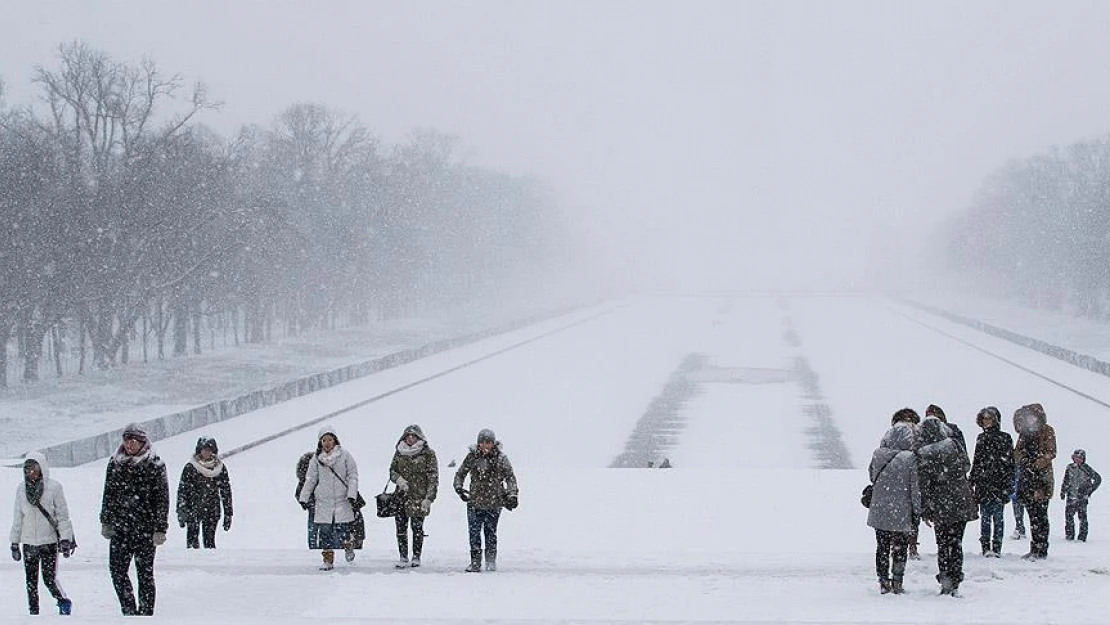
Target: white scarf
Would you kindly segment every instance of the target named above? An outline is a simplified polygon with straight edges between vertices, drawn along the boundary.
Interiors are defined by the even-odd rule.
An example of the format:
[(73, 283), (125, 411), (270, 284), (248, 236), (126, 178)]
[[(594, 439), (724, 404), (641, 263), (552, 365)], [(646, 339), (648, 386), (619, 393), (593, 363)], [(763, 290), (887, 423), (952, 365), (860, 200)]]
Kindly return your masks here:
[(202, 460), (199, 456), (195, 455), (189, 461), (197, 471), (203, 476), (210, 478), (214, 478), (220, 474), (224, 469), (223, 463), (217, 456), (213, 456), (210, 460), (206, 461)]
[(342, 450), (340, 446), (336, 445), (331, 452), (325, 452), (321, 451), (317, 456), (320, 463), (327, 467), (331, 467), (342, 455)]
[(399, 441), (397, 447), (397, 452), (404, 456), (413, 456), (415, 455), (424, 449), (426, 443), (423, 439), (419, 439), (414, 445), (410, 446), (403, 440)]
[(138, 464), (148, 459), (153, 453), (153, 448), (149, 441), (144, 442), (143, 446), (137, 454), (131, 456), (127, 453), (123, 444), (121, 444), (113, 456), (113, 461), (119, 464)]

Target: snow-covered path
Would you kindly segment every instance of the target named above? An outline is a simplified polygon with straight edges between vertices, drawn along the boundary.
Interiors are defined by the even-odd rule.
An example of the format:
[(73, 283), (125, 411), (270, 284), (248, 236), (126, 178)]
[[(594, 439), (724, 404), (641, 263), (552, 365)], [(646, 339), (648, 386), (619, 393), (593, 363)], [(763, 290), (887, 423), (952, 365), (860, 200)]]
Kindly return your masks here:
[[(1098, 495), (1091, 501), (1092, 542), (1078, 545), (1062, 541), (1062, 505), (1052, 505), (1053, 539), (1050, 560), (1036, 565), (1019, 560), (1028, 544), (1007, 541), (1001, 561), (977, 556), (977, 523), (968, 524), (966, 578), (960, 601), (936, 596), (931, 536), (923, 530), (924, 561), (911, 563), (905, 597), (878, 596), (873, 576), (873, 537), (857, 498), (866, 479), (862, 467), (896, 408), (940, 403), (973, 441), (975, 410), (991, 402), (1007, 413), (1023, 403), (1041, 401), (1057, 431), (1062, 457), (1055, 462), (1059, 479), (1070, 447), (1085, 446), (1096, 469), (1107, 454), (1107, 415), (1091, 402), (916, 323), (910, 316), (951, 333), (962, 331), (880, 298), (675, 298), (640, 298), (599, 318), (336, 417), (332, 423), (359, 462), (364, 495), (382, 486), (396, 437), (407, 423), (420, 422), (441, 459), (441, 493), (428, 524), (424, 568), (395, 572), (392, 519), (369, 519), (369, 544), (354, 563), (327, 575), (314, 570), (318, 556), (303, 549), (304, 515), (292, 500), (295, 458), (315, 444), (314, 426), (230, 458), (238, 516), (215, 553), (185, 552), (183, 533), (171, 522), (170, 543), (158, 553), (158, 620), (260, 623), (347, 619), (374, 622), (575, 622), (914, 623), (1103, 622), (1098, 605), (1110, 589), (1110, 508)], [(451, 492), (449, 460), (459, 459), (479, 427), (495, 428), (516, 467), (521, 485), (521, 508), (502, 514), (500, 572), (467, 576), (465, 508)], [(61, 572), (82, 622), (118, 620), (106, 564), (106, 546), (96, 526), (103, 465), (56, 470), (68, 492), (81, 547)], [(200, 434), (214, 434), (227, 449), (423, 376), (447, 360), (429, 360), (321, 394), (156, 445), (169, 465), (173, 489), (187, 452)], [(702, 354), (714, 371), (677, 411), (679, 426), (670, 470), (606, 469), (646, 410), (685, 357)], [(810, 363), (855, 469), (817, 470), (809, 415), (800, 385), (775, 373), (792, 370), (800, 357)], [(1095, 395), (1110, 396), (1110, 382), (1097, 379), (963, 329), (965, 339)], [(13, 563), (0, 570), (0, 605), (6, 619), (23, 612), (22, 569)], [(15, 486), (18, 473), (5, 469), (2, 482)]]

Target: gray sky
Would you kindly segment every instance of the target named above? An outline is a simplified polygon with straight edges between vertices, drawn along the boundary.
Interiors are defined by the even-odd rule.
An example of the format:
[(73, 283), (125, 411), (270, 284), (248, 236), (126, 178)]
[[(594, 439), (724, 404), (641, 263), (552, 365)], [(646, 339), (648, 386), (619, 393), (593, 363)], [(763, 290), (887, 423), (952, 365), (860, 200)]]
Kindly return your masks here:
[(226, 107), (202, 120), (229, 136), (241, 123), (269, 123), (280, 109), (296, 101), (315, 101), (356, 114), (387, 142), (400, 141), (414, 126), (430, 126), (462, 136), (470, 162), (516, 173), (536, 173), (556, 187), (579, 229), (589, 235), (612, 273), (648, 285), (838, 286), (860, 279), (868, 262), (896, 265), (925, 241), (939, 218), (965, 205), (984, 177), (1007, 160), (1106, 133), (1110, 120), (1110, 2), (752, 2), (550, 1), (411, 2), (57, 1), (2, 0), (5, 28), (0, 64), (10, 103), (23, 103), (34, 95), (28, 79), (34, 64), (52, 65), (55, 45), (78, 37), (124, 61), (149, 55), (164, 69), (205, 81)]

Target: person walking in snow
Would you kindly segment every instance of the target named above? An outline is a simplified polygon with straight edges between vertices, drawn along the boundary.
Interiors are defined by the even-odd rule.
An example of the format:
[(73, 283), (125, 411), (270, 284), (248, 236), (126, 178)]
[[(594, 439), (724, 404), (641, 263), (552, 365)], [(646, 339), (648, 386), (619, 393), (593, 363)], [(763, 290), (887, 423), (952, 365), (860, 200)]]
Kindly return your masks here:
[[(1065, 539), (1071, 541), (1077, 537), (1079, 541), (1086, 542), (1088, 535), (1088, 522), (1087, 509), (1090, 496), (1101, 486), (1101, 476), (1086, 461), (1086, 452), (1082, 449), (1076, 449), (1072, 455), (1072, 463), (1066, 468), (1061, 487), (1061, 498), (1066, 501), (1065, 516)], [(1079, 518), (1079, 531), (1076, 537), (1074, 523), (1076, 514)]]
[(1000, 411), (994, 406), (988, 406), (979, 411), (976, 421), (983, 431), (977, 437), (973, 462), (969, 478), (978, 504), (981, 521), (980, 528), (981, 553), (985, 556), (1000, 557), (1004, 532), (1004, 508), (1013, 491), (1014, 481), (1013, 441), (1010, 435), (1000, 429), (1001, 417)]
[(903, 421), (894, 423), (883, 437), (878, 448), (874, 451), (869, 470), (870, 480), (874, 487), (867, 524), (876, 530), (876, 569), (881, 593), (902, 594), (909, 540), (922, 512), (916, 457), (913, 451), (915, 434), (912, 424)]
[(326, 426), (318, 431), (318, 449), (309, 462), (304, 485), (300, 490), (299, 500), (306, 505), (314, 496), (314, 519), (318, 532), (318, 547), (322, 549), (323, 563), (319, 569), (329, 571), (334, 568), (334, 550), (343, 549), (348, 563), (355, 559), (352, 529), (355, 518), (359, 479), (357, 465), (352, 455), (342, 447), (334, 428)]
[(12, 559), (24, 563), (29, 614), (39, 615), (39, 577), (41, 569), (42, 581), (55, 600), (61, 615), (70, 615), (73, 604), (57, 581), (57, 556), (59, 552), (67, 559), (77, 547), (63, 487), (50, 477), (48, 465), (44, 455), (37, 451), (27, 455), (23, 465), (23, 480), (16, 489), (14, 510), (10, 538)]
[(1047, 423), (1047, 417), (1041, 404), (1029, 404), (1016, 410), (1013, 418), (1015, 429), (1019, 436), (1015, 445), (1014, 460), (1019, 470), (1018, 489), (1018, 499), (1028, 513), (1031, 538), (1030, 551), (1022, 557), (1028, 560), (1039, 560), (1047, 558), (1050, 532), (1048, 510), (1054, 488), (1054, 476), (1052, 463), (1057, 454), (1055, 430)]
[(197, 442), (195, 453), (182, 470), (177, 497), (177, 515), (180, 526), (186, 529), (187, 548), (200, 549), (200, 537), (202, 533), (204, 549), (216, 549), (215, 537), (222, 510), (224, 532), (230, 530), (232, 522), (232, 491), (228, 470), (218, 455), (218, 447), (216, 439), (201, 437)]
[(405, 503), (395, 517), (398, 549), (400, 555), (397, 568), (410, 567), (409, 552), (408, 528), (411, 523), (412, 537), (412, 567), (420, 567), (424, 535), (424, 520), (430, 513), (431, 506), (437, 496), (439, 475), (436, 453), (427, 443), (423, 432), (419, 425), (414, 424), (405, 428), (396, 446), (390, 469), (390, 480), (396, 484), (398, 491), (404, 493)]
[(937, 579), (941, 586), (941, 594), (957, 596), (959, 584), (964, 580), (962, 543), (967, 523), (977, 517), (976, 508), (967, 476), (969, 465), (967, 455), (951, 435), (947, 425), (935, 417), (928, 417), (922, 421), (919, 431), (918, 467), (924, 519), (933, 526), (938, 552), (938, 572)]
[[(483, 429), (478, 433), (476, 445), (470, 447), (467, 455), (457, 469), (453, 482), (455, 491), (467, 505), (467, 513), (471, 561), (466, 572), (480, 572), (482, 568), (482, 539), (485, 538), (485, 559), (487, 571), (497, 571), (497, 527), (502, 506), (511, 511), (518, 507), (518, 487), (516, 477), (508, 457), (503, 451), (501, 442), (496, 440), (494, 432), (489, 429)], [(470, 475), (469, 491), (464, 488), (465, 478)]]
[(315, 495), (310, 495), (308, 501), (304, 502), (300, 501), (300, 496), (306, 480), (308, 467), (315, 452), (310, 451), (303, 454), (299, 459), (296, 468), (296, 474), (298, 481), (294, 495), (296, 501), (307, 513), (307, 542), (309, 550), (314, 550), (318, 549), (318, 531), (314, 521), (315, 501)]
[[(123, 614), (153, 616), (156, 594), (154, 571), (155, 549), (165, 543), (168, 526), (169, 494), (166, 466), (155, 452), (144, 429), (135, 423), (124, 428), (122, 444), (108, 461), (100, 517), (102, 535), (109, 540), (109, 567), (113, 583)], [(137, 604), (128, 570), (134, 560), (138, 582), (138, 599)]]
[[(916, 411), (911, 408), (904, 408), (894, 413), (891, 420), (891, 427), (901, 422), (909, 425), (916, 435), (916, 430), (921, 420), (920, 416)], [(921, 560), (918, 550), (919, 544), (919, 530), (920, 518), (918, 518), (912, 528), (908, 539), (907, 556), (909, 560)]]

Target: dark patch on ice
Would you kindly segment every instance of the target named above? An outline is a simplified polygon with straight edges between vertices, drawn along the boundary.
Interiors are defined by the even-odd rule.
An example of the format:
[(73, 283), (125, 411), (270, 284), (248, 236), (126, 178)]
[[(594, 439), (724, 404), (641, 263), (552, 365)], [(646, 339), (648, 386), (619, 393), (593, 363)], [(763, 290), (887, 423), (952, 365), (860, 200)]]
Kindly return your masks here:
[(686, 419), (681, 410), (698, 392), (699, 384), (689, 375), (705, 368), (706, 356), (694, 353), (686, 356), (678, 367), (671, 375), (660, 393), (654, 398), (626, 441), (624, 451), (613, 460), (609, 468), (651, 468), (662, 462), (677, 445), (685, 426)]
[(837, 426), (831, 409), (824, 400), (818, 377), (804, 356), (797, 356), (795, 360), (795, 371), (803, 399), (806, 403), (802, 407), (802, 412), (812, 420), (812, 424), (805, 429), (809, 441), (808, 445), (817, 463), (817, 468), (828, 469), (848, 469), (853, 468), (850, 454), (843, 440), (842, 434)]

